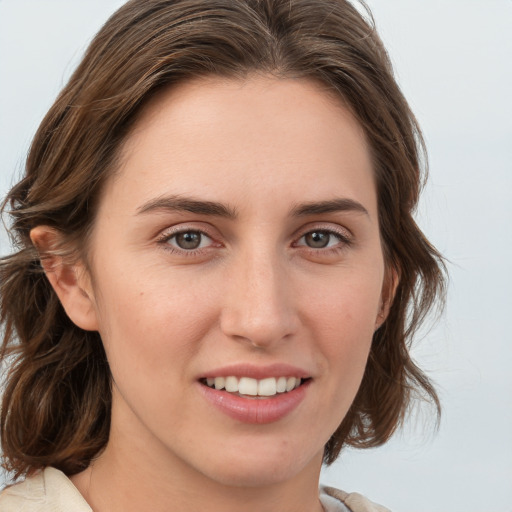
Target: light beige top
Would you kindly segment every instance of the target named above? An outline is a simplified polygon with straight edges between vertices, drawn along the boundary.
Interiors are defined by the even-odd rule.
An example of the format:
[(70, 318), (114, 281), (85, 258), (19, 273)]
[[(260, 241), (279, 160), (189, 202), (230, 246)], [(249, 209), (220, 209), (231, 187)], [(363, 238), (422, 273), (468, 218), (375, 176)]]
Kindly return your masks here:
[[(0, 495), (0, 512), (94, 512), (70, 480), (61, 471), (48, 466), (44, 471), (39, 472), (23, 481), (6, 488)], [(389, 510), (373, 503), (361, 495), (356, 493), (349, 494), (339, 490), (328, 487), (320, 487), (320, 500), (326, 512), (390, 512)]]

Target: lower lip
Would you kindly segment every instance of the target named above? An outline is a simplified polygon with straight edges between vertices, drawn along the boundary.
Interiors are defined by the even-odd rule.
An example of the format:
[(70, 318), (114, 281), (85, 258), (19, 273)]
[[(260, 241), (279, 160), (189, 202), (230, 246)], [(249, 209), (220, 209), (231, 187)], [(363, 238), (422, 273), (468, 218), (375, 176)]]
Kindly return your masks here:
[(228, 392), (214, 389), (199, 383), (202, 392), (208, 401), (226, 415), (240, 422), (254, 424), (264, 424), (276, 422), (284, 418), (297, 408), (304, 398), (311, 381), (309, 380), (297, 388), (289, 392), (280, 394), (266, 398), (247, 398), (232, 394)]

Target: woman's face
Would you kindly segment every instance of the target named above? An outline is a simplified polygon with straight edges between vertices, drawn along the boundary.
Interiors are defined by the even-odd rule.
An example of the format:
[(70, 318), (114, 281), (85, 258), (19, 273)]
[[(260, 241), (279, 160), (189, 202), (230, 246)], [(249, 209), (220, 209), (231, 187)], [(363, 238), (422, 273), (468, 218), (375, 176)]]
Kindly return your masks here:
[(374, 331), (383, 319), (382, 302), (385, 270), (378, 226), (377, 201), (370, 156), (361, 127), (341, 104), (313, 82), (256, 77), (241, 81), (213, 78), (198, 80), (161, 93), (144, 110), (123, 147), (120, 170), (105, 186), (91, 240), (90, 266), (93, 284), (89, 294), (113, 375), (112, 433), (106, 454), (151, 461), (151, 465), (228, 484), (256, 486), (319, 472), (324, 446), (344, 417), (360, 385)]

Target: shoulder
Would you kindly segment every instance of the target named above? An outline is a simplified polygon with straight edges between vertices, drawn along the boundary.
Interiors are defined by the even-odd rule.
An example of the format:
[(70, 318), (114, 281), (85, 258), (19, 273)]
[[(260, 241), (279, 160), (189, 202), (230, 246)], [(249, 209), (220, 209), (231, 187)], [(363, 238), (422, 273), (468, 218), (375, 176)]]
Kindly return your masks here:
[(390, 510), (382, 506), (372, 502), (362, 495), (357, 493), (348, 493), (331, 487), (323, 486), (320, 489), (320, 498), (324, 507), (327, 512), (391, 512)]
[(60, 471), (54, 468), (49, 467), (22, 481), (6, 488), (0, 493), (0, 512), (92, 512), (92, 510), (70, 480)]

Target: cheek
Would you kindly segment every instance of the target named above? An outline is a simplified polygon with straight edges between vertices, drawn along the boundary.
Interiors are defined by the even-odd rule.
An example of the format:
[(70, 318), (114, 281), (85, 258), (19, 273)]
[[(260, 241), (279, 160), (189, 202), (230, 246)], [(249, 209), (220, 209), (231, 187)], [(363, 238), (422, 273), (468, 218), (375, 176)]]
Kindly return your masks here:
[(381, 302), (382, 280), (379, 275), (373, 277), (369, 271), (364, 277), (350, 276), (337, 280), (333, 279), (330, 283), (325, 283), (315, 295), (308, 297), (308, 307), (310, 311), (310, 317), (320, 320), (326, 332), (332, 335), (338, 335), (344, 338), (351, 337), (365, 338), (372, 334), (375, 328), (375, 324), (380, 308)]
[(380, 307), (381, 281), (377, 278), (373, 279), (355, 279), (352, 284), (348, 278), (341, 286), (324, 286), (323, 291), (309, 301), (309, 321), (317, 336), (315, 336), (325, 370), (333, 377), (333, 381), (339, 385), (341, 379), (344, 386), (356, 389), (363, 374), (375, 329), (375, 324)]
[(173, 373), (179, 372), (180, 368), (179, 361), (183, 362), (197, 350), (197, 346), (214, 321), (213, 301), (210, 296), (169, 276), (162, 275), (155, 279), (130, 279), (120, 278), (103, 287), (103, 293), (99, 298), (98, 304), (100, 331), (105, 347), (113, 375), (120, 372), (126, 373), (134, 371), (145, 374), (154, 378), (168, 372), (171, 363)]

